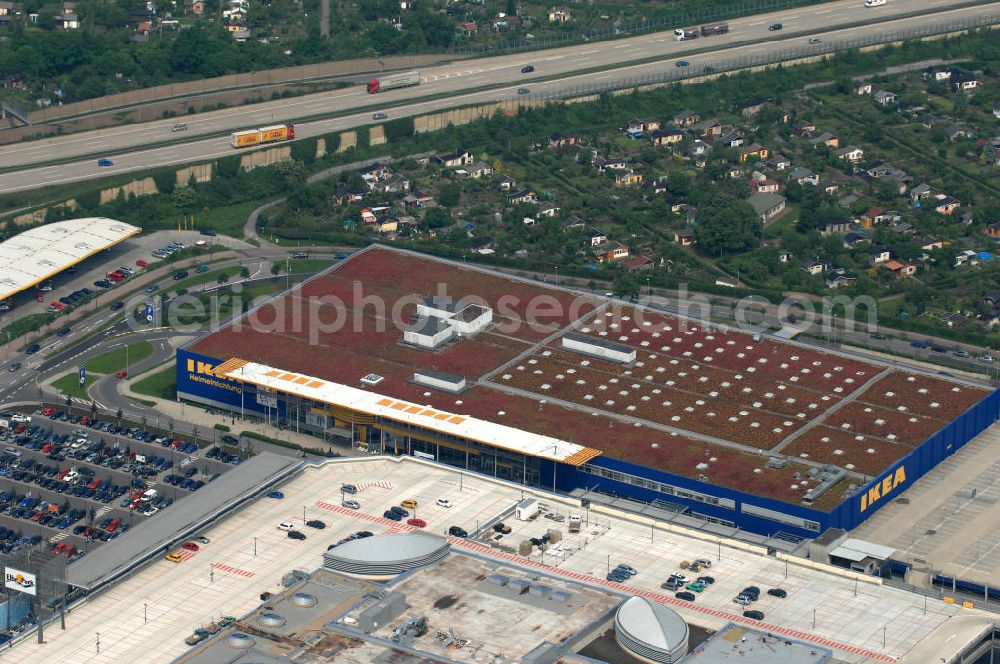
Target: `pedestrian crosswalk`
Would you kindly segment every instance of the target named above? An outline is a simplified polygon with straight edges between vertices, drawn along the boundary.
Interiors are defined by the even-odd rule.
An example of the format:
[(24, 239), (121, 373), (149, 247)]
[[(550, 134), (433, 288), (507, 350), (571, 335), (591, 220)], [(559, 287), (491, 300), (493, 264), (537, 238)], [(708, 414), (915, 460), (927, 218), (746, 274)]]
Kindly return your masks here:
[(110, 505), (104, 505), (98, 509), (95, 514), (95, 521), (99, 519), (109, 512), (115, 508)]
[(64, 532), (59, 532), (52, 536), (48, 541), (50, 544), (54, 544), (68, 537), (68, 533)]

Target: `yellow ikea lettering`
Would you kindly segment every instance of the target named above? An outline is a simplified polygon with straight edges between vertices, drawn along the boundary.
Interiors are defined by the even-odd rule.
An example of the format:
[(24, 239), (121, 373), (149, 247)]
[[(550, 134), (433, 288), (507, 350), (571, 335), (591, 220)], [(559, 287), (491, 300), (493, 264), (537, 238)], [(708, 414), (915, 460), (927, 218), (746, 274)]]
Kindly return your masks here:
[(860, 512), (864, 512), (873, 504), (883, 498), (897, 487), (906, 481), (905, 466), (899, 466), (894, 473), (886, 476), (882, 481), (871, 486), (861, 498)]
[(214, 375), (214, 365), (209, 364), (201, 361), (196, 361), (189, 358), (187, 361), (187, 368), (188, 372), (209, 375)]

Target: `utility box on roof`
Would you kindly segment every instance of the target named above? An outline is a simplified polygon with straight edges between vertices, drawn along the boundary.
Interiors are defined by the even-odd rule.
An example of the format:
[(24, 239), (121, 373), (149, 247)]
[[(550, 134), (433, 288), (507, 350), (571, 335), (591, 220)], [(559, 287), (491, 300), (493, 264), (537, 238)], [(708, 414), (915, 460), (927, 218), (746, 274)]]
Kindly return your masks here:
[(539, 510), (539, 505), (537, 500), (531, 498), (527, 498), (518, 503), (515, 509), (515, 515), (518, 520), (526, 521), (530, 520), (538, 514)]

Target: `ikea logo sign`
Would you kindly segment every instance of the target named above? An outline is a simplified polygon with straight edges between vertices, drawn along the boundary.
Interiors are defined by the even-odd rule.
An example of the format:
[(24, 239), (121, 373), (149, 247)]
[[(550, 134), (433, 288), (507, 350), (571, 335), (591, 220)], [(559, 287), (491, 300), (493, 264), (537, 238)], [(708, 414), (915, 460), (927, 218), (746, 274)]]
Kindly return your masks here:
[(189, 358), (187, 360), (187, 371), (190, 373), (194, 373), (203, 375), (214, 376), (214, 365)]
[(906, 482), (906, 478), (905, 467), (901, 465), (892, 473), (883, 478), (881, 482), (874, 484), (868, 488), (866, 493), (861, 496), (860, 512), (864, 512), (870, 507), (884, 498), (902, 484)]

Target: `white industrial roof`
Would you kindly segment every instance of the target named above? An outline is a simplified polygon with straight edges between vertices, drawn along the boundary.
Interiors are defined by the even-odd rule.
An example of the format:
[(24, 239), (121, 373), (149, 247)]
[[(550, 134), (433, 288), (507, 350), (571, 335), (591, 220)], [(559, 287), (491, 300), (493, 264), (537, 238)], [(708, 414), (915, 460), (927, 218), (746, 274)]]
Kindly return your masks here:
[(0, 244), (0, 301), (38, 284), (71, 266), (99, 252), (141, 232), (141, 228), (109, 218), (95, 217), (49, 223), (26, 231)]
[(895, 552), (894, 548), (876, 544), (858, 539), (847, 539), (839, 546), (829, 552), (829, 555), (846, 559), (855, 562), (859, 562), (868, 557), (874, 558), (878, 560), (886, 560)]
[(578, 465), (586, 462), (599, 455), (599, 451), (566, 441), (463, 415), (456, 414), (317, 378), (289, 372), (262, 364), (232, 359), (215, 367), (214, 372), (217, 376), (252, 384), (285, 393), (429, 429), (532, 456)]

